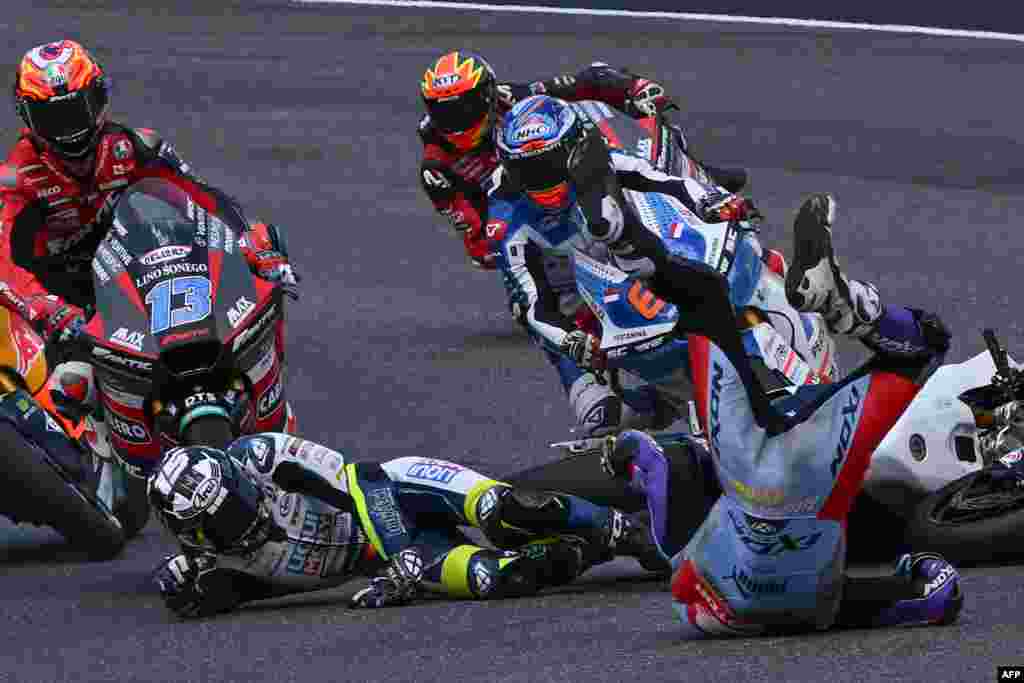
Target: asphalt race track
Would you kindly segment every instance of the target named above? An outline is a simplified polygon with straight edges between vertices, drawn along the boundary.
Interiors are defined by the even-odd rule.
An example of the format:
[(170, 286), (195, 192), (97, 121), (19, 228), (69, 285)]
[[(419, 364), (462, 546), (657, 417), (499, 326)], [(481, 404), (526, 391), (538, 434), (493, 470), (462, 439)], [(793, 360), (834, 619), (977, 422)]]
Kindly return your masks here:
[[(432, 55), (457, 45), (482, 50), (505, 77), (530, 81), (600, 59), (659, 77), (681, 101), (695, 150), (707, 159), (752, 169), (752, 193), (769, 219), (764, 240), (789, 247), (787, 225), (805, 193), (830, 189), (840, 201), (836, 241), (848, 271), (876, 281), (890, 300), (938, 311), (958, 334), (950, 358), (959, 361), (983, 349), (980, 328), (994, 325), (1017, 358), (1024, 357), (1024, 335), (1017, 312), (1024, 205), (1024, 133), (1020, 131), (1022, 49), (1015, 44), (976, 40), (621, 19), (244, 3), (224, 8), (213, 2), (9, 2), (1, 18), (0, 62), (12, 68), (25, 49), (53, 39), (75, 36), (96, 51), (114, 77), (118, 120), (160, 129), (204, 176), (238, 195), (257, 214), (288, 226), (294, 262), (305, 276), (302, 300), (289, 310), (290, 379), (288, 388), (303, 434), (369, 460), (415, 453), (448, 458), (501, 475), (551, 458), (546, 443), (565, 438), (570, 415), (552, 370), (506, 315), (498, 276), (473, 270), (417, 186), (418, 78)], [(1024, 597), (1015, 567), (967, 570), (967, 603), (959, 624), (945, 628), (847, 632), (751, 641), (680, 643), (664, 585), (644, 578), (632, 561), (622, 561), (571, 587), (539, 598), (483, 604), (434, 601), (375, 613), (350, 613), (344, 589), (257, 605), (199, 624), (178, 622), (165, 611), (148, 574), (171, 546), (154, 523), (112, 564), (85, 564), (50, 530), (0, 525), (0, 682), (84, 681), (628, 681), (989, 681), (999, 664), (1021, 664)], [(7, 108), (3, 147), (12, 144), (17, 120)]]

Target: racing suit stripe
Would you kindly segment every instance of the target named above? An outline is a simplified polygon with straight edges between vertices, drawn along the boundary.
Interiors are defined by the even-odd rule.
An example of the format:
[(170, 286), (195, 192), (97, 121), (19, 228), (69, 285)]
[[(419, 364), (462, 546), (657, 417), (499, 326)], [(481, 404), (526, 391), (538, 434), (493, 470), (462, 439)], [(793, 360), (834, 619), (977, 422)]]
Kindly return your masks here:
[(445, 558), (442, 565), (441, 583), (447, 595), (460, 598), (470, 598), (475, 597), (471, 589), (469, 581), (469, 563), (474, 555), (483, 549), (477, 546), (461, 545), (452, 549)]
[(883, 438), (894, 425), (921, 387), (908, 378), (889, 372), (875, 371), (871, 375), (860, 418), (856, 426), (847, 455), (837, 476), (836, 482), (818, 515), (819, 519), (835, 520), (845, 524), (854, 499), (860, 491), (872, 454)]
[(691, 370), (695, 404), (700, 424), (705, 433), (708, 433), (708, 386), (710, 351), (710, 341), (706, 337), (695, 335), (688, 335), (687, 340)]
[(559, 308), (559, 301), (547, 278), (544, 266), (544, 255), (541, 247), (532, 241), (525, 228), (505, 241), (502, 247), (502, 254), (506, 270), (513, 287), (522, 296), (527, 327), (539, 337), (549, 349), (557, 351), (566, 333), (574, 328), (575, 320), (562, 314)]
[(536, 329), (548, 340), (554, 343), (556, 347), (560, 344), (566, 332), (574, 330), (575, 320), (563, 314), (559, 307), (559, 300), (548, 280), (544, 265), (544, 257), (541, 249), (536, 243), (530, 242), (525, 245), (525, 265), (527, 273), (534, 283), (537, 294), (528, 314), (532, 329)]
[(382, 559), (388, 560), (389, 556), (385, 550), (382, 542), (370, 517), (364, 493), (359, 485), (356, 464), (345, 464), (345, 470), (348, 483), (348, 492), (351, 497), (362, 528), (366, 532), (370, 542)]
[(463, 510), (464, 516), (473, 527), (480, 527), (480, 521), (478, 515), (478, 504), (481, 497), (488, 491), (497, 486), (508, 486), (501, 482), (494, 480), (487, 480), (476, 483), (466, 494), (463, 506)]

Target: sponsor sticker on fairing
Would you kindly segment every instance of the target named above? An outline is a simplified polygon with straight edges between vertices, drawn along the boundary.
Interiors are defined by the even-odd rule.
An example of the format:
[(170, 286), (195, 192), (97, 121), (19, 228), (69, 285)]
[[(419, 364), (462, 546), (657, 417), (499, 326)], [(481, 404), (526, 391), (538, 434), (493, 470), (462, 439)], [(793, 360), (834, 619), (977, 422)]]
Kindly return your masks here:
[(274, 382), (259, 398), (257, 404), (257, 417), (261, 419), (268, 417), (274, 413), (280, 404), (283, 393), (283, 385), (279, 376)]
[(120, 327), (110, 336), (109, 341), (114, 344), (128, 348), (138, 352), (142, 351), (145, 335), (143, 332)]
[(423, 461), (411, 465), (407, 471), (407, 476), (411, 478), (421, 479), (441, 483), (448, 484), (461, 472), (463, 468), (452, 463), (436, 461)]
[(156, 248), (148, 252), (140, 258), (140, 262), (145, 265), (150, 266), (157, 265), (165, 262), (179, 259), (188, 256), (192, 250), (192, 246), (176, 245), (169, 245)]
[(150, 443), (151, 439), (146, 427), (140, 423), (116, 414), (112, 412), (108, 412), (107, 414), (112, 432), (120, 439), (129, 443), (140, 444)]
[(255, 304), (242, 295), (230, 308), (227, 313), (229, 324), (234, 329), (244, 317), (255, 308)]

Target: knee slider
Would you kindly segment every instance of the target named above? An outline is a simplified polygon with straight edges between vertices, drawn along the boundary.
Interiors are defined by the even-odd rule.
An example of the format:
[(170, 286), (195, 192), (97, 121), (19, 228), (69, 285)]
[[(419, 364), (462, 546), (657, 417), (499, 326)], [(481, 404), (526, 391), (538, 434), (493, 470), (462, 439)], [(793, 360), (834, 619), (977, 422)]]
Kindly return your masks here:
[(569, 399), (576, 417), (577, 425), (589, 436), (596, 436), (616, 431), (622, 420), (622, 400), (606, 385), (599, 384), (592, 373), (586, 373), (574, 381), (569, 391)]

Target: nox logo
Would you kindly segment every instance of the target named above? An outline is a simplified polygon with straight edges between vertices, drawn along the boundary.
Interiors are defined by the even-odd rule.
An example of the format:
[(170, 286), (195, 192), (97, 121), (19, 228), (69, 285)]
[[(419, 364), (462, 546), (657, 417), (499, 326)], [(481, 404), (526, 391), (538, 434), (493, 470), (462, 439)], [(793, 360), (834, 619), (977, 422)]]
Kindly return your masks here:
[(845, 458), (849, 448), (854, 428), (854, 418), (861, 399), (860, 393), (855, 385), (851, 385), (851, 391), (847, 405), (842, 410), (843, 422), (838, 443), (836, 448), (836, 452), (831, 464), (831, 471), (833, 478), (835, 478), (842, 463)]
[(720, 398), (724, 370), (719, 363), (714, 362), (712, 372), (711, 395), (709, 411), (709, 423), (711, 435), (711, 444), (717, 454), (719, 447), (719, 440), (721, 425), (719, 418)]

